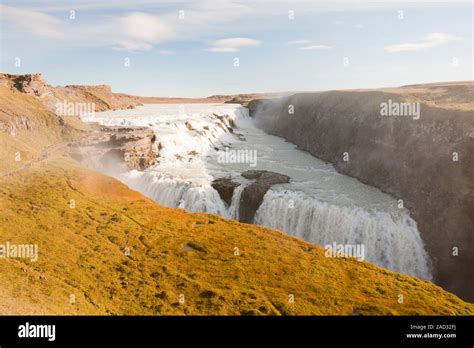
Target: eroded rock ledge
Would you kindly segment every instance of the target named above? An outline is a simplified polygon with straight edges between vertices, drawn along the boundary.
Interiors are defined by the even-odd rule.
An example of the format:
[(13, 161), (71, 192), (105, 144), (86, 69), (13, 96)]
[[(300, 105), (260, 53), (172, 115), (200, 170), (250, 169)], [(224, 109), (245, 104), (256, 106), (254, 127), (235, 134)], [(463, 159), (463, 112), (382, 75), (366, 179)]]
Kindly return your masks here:
[(141, 105), (141, 97), (112, 92), (111, 87), (106, 85), (90, 86), (69, 85), (62, 87), (54, 87), (48, 84), (41, 74), (27, 74), (23, 75), (5, 74), (0, 73), (0, 88), (5, 88), (31, 96), (46, 108), (41, 116), (24, 112), (20, 114), (13, 108), (9, 106), (2, 107), (0, 118), (0, 130), (14, 136), (21, 131), (28, 131), (44, 127), (48, 128), (52, 125), (45, 121), (53, 113), (64, 133), (73, 134), (76, 139), (69, 144), (71, 156), (87, 167), (96, 170), (104, 172), (114, 172), (131, 169), (143, 170), (155, 164), (159, 155), (160, 148), (159, 143), (154, 147), (156, 138), (154, 133), (151, 129), (143, 127), (106, 127), (95, 124), (83, 124), (79, 117), (81, 108), (67, 109), (67, 114), (58, 113), (58, 105), (73, 105), (85, 104), (93, 106), (92, 111), (100, 111), (120, 109), (129, 109)]
[[(240, 201), (239, 208), (239, 222), (253, 223), (254, 217), (256, 212), (260, 206), (266, 193), (273, 185), (278, 184), (288, 183), (290, 179), (288, 176), (282, 174), (264, 170), (249, 170), (240, 174), (248, 180), (254, 180), (253, 182), (244, 188)], [(240, 185), (229, 178), (221, 178), (213, 181), (212, 187), (217, 190), (221, 198), (227, 205), (231, 204), (232, 198), (235, 188)]]
[(219, 194), (221, 198), (227, 205), (228, 206), (230, 206), (235, 188), (239, 186), (239, 184), (233, 181), (229, 178), (220, 178), (215, 180), (214, 180), (211, 185)]
[(255, 180), (252, 184), (248, 185), (243, 191), (241, 198), (239, 210), (239, 220), (242, 222), (253, 223), (255, 214), (262, 202), (265, 194), (273, 185), (278, 184), (288, 183), (290, 178), (285, 175), (273, 172), (262, 170), (249, 170), (241, 174), (244, 178), (251, 180)]
[[(0, 74), (0, 87), (5, 87), (18, 90), (20, 92), (34, 96), (40, 99), (44, 106), (53, 112), (57, 111), (58, 105), (68, 103), (87, 103), (92, 104), (95, 112), (110, 110), (133, 108), (138, 105), (142, 105), (142, 98), (121, 93), (113, 93), (111, 87), (106, 85), (87, 86), (75, 85), (71, 85), (54, 87), (48, 84), (41, 74), (27, 74), (23, 75), (5, 74)], [(81, 116), (75, 112), (74, 114), (68, 114), (68, 116)]]
[(71, 148), (71, 156), (89, 168), (103, 172), (112, 172), (123, 171), (129, 169), (143, 170), (157, 163), (159, 146), (154, 151), (153, 146), (156, 140), (156, 136), (150, 128), (144, 127), (106, 127), (96, 125), (93, 130), (83, 141), (74, 144)]

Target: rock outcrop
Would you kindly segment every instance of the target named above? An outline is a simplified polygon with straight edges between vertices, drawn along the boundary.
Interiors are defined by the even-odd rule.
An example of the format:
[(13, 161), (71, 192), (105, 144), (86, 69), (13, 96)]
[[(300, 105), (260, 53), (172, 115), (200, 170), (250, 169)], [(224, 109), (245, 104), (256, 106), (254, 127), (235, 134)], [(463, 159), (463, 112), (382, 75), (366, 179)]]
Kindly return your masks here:
[[(270, 171), (262, 170), (249, 170), (241, 173), (242, 176), (247, 179), (253, 181), (243, 189), (239, 204), (239, 222), (253, 223), (254, 217), (256, 212), (260, 206), (266, 193), (273, 185), (278, 184), (288, 183), (290, 179), (288, 176)], [(229, 178), (220, 178), (213, 181), (211, 185), (216, 190), (223, 201), (229, 206), (231, 205), (233, 195), (235, 190), (240, 184)]]
[[(23, 93), (32, 95), (38, 97), (47, 108), (61, 117), (68, 116), (80, 116), (84, 109), (81, 104), (89, 104), (87, 111), (97, 112), (109, 110), (123, 109), (132, 108), (142, 104), (142, 98), (120, 93), (113, 93), (110, 86), (104, 85), (91, 86), (71, 85), (55, 87), (48, 84), (41, 74), (27, 74), (23, 75), (5, 74), (0, 74), (0, 86), (6, 87), (17, 90)], [(62, 111), (67, 109), (67, 113)]]
[(247, 179), (256, 181), (245, 187), (242, 193), (239, 209), (239, 221), (249, 223), (253, 223), (254, 217), (256, 212), (260, 206), (266, 193), (273, 185), (278, 184), (288, 183), (290, 178), (285, 175), (273, 172), (262, 170), (249, 170), (240, 174)]
[(115, 172), (130, 169), (143, 170), (157, 163), (157, 159), (160, 155), (153, 148), (156, 138), (155, 134), (150, 128), (142, 127), (113, 127), (95, 126), (93, 130), (83, 141), (74, 144), (71, 148), (71, 156), (89, 168), (103, 172)]
[[(474, 83), (464, 83), (461, 87), (455, 84), (422, 86), (393, 89), (389, 91), (340, 91), (298, 94), (277, 100), (257, 100), (249, 103), (249, 110), (259, 126), (267, 132), (284, 138), (317, 157), (334, 164), (337, 170), (390, 194), (398, 200), (402, 200), (416, 222), (436, 269), (435, 282), (466, 299), (474, 300), (474, 179)], [(381, 116), (381, 103), (387, 103), (389, 99), (395, 102), (421, 102), (420, 118), (401, 116)], [(463, 98), (457, 108), (455, 101), (459, 90)]]
[[(5, 90), (6, 94), (21, 92), (31, 99), (31, 103), (45, 106), (47, 110), (39, 111), (35, 114), (26, 111), (18, 112), (19, 106), (5, 104), (0, 115), (0, 130), (14, 136), (21, 131), (37, 130), (41, 127), (47, 127), (52, 124), (51, 117), (57, 116), (53, 123), (64, 125), (62, 132), (67, 133), (76, 133), (82, 140), (71, 143), (71, 156), (89, 168), (105, 172), (129, 169), (143, 170), (148, 167), (154, 165), (159, 155), (159, 144), (154, 151), (155, 134), (151, 129), (143, 127), (105, 127), (97, 125), (85, 125), (78, 119), (82, 111), (87, 110), (92, 112), (119, 109), (132, 108), (140, 104), (140, 97), (131, 96), (112, 92), (111, 87), (106, 85), (90, 86), (69, 85), (64, 87), (53, 87), (47, 84), (41, 74), (14, 75), (10, 74), (0, 74), (0, 89)], [(76, 107), (90, 104), (91, 108)]]
[(41, 74), (28, 74), (26, 75), (20, 75), (12, 79), (13, 86), (21, 92), (34, 95), (40, 97), (52, 96), (52, 87), (48, 86)]
[(235, 188), (239, 186), (239, 184), (233, 181), (229, 178), (220, 178), (215, 180), (214, 180), (211, 185), (219, 194), (222, 200), (229, 206), (231, 205), (232, 198)]

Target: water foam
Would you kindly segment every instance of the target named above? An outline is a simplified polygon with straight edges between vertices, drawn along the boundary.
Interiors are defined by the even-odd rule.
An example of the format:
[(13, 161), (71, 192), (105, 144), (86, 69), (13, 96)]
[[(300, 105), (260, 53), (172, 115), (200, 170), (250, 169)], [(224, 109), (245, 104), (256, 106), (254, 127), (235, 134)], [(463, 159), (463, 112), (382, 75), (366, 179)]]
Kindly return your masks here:
[(370, 211), (355, 207), (351, 207), (332, 205), (310, 197), (301, 192), (294, 192), (286, 190), (269, 190), (255, 216), (255, 223), (285, 231), (291, 235), (301, 237), (308, 241), (322, 245), (330, 244), (334, 242), (341, 244), (364, 244), (366, 253), (365, 258), (371, 262), (398, 272), (413, 275), (430, 280), (431, 274), (428, 263), (428, 258), (414, 220), (405, 212), (396, 215), (381, 211)]
[[(216, 163), (217, 152), (227, 147), (258, 150), (258, 168), (276, 171), (290, 176), (292, 180), (290, 184), (275, 186), (267, 192), (262, 203), (255, 216), (255, 223), (278, 229), (311, 242), (323, 245), (335, 242), (339, 244), (365, 244), (366, 260), (395, 271), (427, 279), (431, 279), (429, 261), (415, 223), (410, 217), (408, 211), (396, 208), (396, 201), (378, 190), (336, 172), (333, 167), (299, 150), (282, 139), (267, 135), (253, 126), (248, 115), (248, 110), (238, 105), (186, 105), (184, 113), (180, 105), (150, 105), (131, 110), (121, 110), (82, 117), (86, 121), (98, 122), (105, 125), (149, 126), (154, 130), (161, 147), (158, 165), (143, 172), (133, 171), (117, 175), (118, 179), (162, 205), (197, 212), (206, 212), (238, 220), (241, 195), (247, 182), (239, 174), (246, 166)], [(241, 184), (235, 189), (230, 206), (226, 205), (211, 184), (213, 178), (230, 177)], [(241, 128), (234, 128), (248, 140), (242, 141), (230, 129), (233, 123)]]
[(159, 204), (171, 207), (185, 209), (192, 212), (205, 212), (220, 215), (226, 217), (231, 217), (225, 204), (221, 199), (217, 191), (209, 184), (197, 184), (190, 181), (168, 176), (155, 171), (147, 171), (143, 172), (135, 171), (120, 176), (120, 179), (129, 186), (149, 197)]

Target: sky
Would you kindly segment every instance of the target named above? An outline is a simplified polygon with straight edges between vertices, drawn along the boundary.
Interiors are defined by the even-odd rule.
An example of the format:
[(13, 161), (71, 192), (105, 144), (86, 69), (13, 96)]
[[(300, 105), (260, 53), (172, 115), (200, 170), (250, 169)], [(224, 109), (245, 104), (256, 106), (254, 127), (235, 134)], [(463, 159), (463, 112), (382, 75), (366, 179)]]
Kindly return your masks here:
[(263, 0), (226, 0), (178, 1), (144, 0), (2, 0), (0, 7), (0, 70), (9, 74), (42, 73), (50, 85), (85, 84), (91, 85), (102, 84), (111, 85), (114, 91), (146, 96), (202, 97), (212, 95), (263, 92), (306, 91), (359, 88), (373, 88), (432, 82), (473, 80), (473, 6), (471, 1), (386, 1), (364, 0), (341, 1)]

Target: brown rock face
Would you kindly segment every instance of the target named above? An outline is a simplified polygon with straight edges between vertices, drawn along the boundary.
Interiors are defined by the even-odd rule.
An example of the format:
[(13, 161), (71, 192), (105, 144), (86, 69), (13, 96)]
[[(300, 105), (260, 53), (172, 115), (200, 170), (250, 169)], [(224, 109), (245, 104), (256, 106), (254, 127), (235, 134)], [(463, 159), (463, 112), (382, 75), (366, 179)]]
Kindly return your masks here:
[(213, 181), (211, 185), (219, 194), (222, 200), (229, 206), (231, 205), (232, 198), (235, 188), (240, 185), (239, 184), (232, 181), (231, 179), (227, 178), (221, 178)]
[(29, 74), (27, 75), (21, 75), (14, 79), (14, 87), (23, 93), (32, 94), (39, 97), (43, 97), (48, 95), (52, 95), (51, 88), (43, 78), (41, 74)]
[[(0, 86), (16, 89), (23, 93), (33, 95), (40, 98), (42, 103), (51, 111), (56, 113), (60, 116), (80, 116), (80, 104), (88, 104), (96, 112), (110, 110), (132, 108), (139, 105), (142, 105), (140, 97), (119, 93), (113, 93), (110, 86), (104, 85), (91, 86), (69, 85), (62, 87), (53, 87), (47, 84), (41, 74), (27, 74), (23, 75), (5, 74), (0, 74)], [(70, 109), (74, 110), (73, 114), (62, 115), (58, 112), (60, 105), (66, 105)]]
[[(142, 127), (102, 127), (98, 125), (80, 126), (84, 139), (73, 143), (71, 147), (71, 156), (90, 168), (102, 171), (112, 171), (130, 169), (142, 170), (154, 164), (159, 154), (153, 151), (155, 136), (151, 129)], [(56, 114), (58, 123), (64, 126), (66, 119), (68, 124), (80, 124), (79, 118), (82, 108), (76, 108), (75, 106), (86, 104), (93, 106), (93, 111), (100, 111), (124, 108), (132, 108), (140, 104), (140, 97), (131, 96), (112, 92), (111, 87), (106, 85), (90, 86), (82, 86), (70, 85), (63, 87), (53, 87), (47, 84), (41, 74), (35, 74), (17, 75), (0, 73), (0, 88), (9, 88), (33, 96), (50, 111)], [(8, 110), (4, 110), (7, 116), (0, 116), (0, 131), (5, 131), (12, 135), (21, 130), (31, 130), (37, 128), (43, 118), (31, 117)], [(58, 104), (65, 107), (60, 109), (67, 114), (59, 113)], [(72, 131), (68, 127), (64, 127), (65, 132)]]
[(262, 202), (265, 194), (273, 185), (277, 184), (288, 183), (290, 178), (288, 176), (281, 174), (263, 170), (250, 170), (240, 174), (244, 177), (250, 180), (256, 180), (245, 188), (242, 193), (239, 209), (239, 220), (242, 222), (253, 223), (255, 214)]
[[(381, 104), (389, 101), (406, 101), (405, 88), (393, 89), (390, 94), (383, 91), (326, 92), (298, 94), (279, 100), (263, 100), (251, 102), (249, 108), (258, 125), (268, 133), (283, 137), (319, 158), (333, 163), (339, 172), (358, 178), (362, 182), (378, 188), (403, 201), (417, 223), (422, 238), (435, 266), (435, 281), (446, 289), (468, 300), (474, 301), (474, 110), (463, 108), (458, 109), (433, 106), (432, 101), (423, 102), (424, 93), (429, 96), (431, 88), (425, 87), (416, 97), (421, 103), (419, 120), (401, 116), (381, 116)], [(470, 104), (464, 101), (464, 105), (471, 105), (474, 98), (474, 83), (470, 87)], [(456, 95), (455, 85), (445, 89)], [(343, 161), (344, 152), (348, 154), (349, 160)], [(287, 112), (292, 105), (294, 113)], [(437, 94), (440, 104), (442, 95)]]
[(94, 132), (79, 144), (74, 145), (72, 152), (72, 156), (78, 160), (84, 165), (93, 169), (105, 172), (130, 169), (143, 170), (150, 166), (155, 164), (156, 160), (159, 155), (153, 151), (153, 145), (156, 139), (154, 132), (150, 129), (145, 127), (105, 127), (97, 126)]

